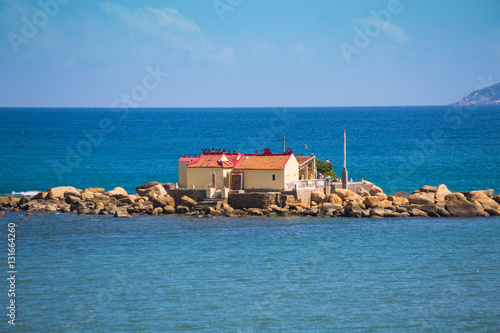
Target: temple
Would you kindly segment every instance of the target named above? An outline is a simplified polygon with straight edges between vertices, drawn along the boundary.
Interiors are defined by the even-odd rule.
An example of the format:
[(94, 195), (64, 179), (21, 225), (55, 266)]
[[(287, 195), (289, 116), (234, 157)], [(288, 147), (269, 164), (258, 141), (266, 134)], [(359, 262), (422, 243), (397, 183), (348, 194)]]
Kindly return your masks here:
[(232, 190), (267, 189), (272, 190), (284, 190), (287, 186), (301, 180), (311, 180), (316, 179), (317, 175), (315, 156), (295, 156), (291, 148), (279, 154), (273, 154), (270, 148), (265, 148), (262, 154), (245, 154), (218, 149), (207, 149), (199, 156), (190, 157), (186, 156), (181, 157), (178, 162), (179, 181), (178, 188), (217, 189), (225, 188)]

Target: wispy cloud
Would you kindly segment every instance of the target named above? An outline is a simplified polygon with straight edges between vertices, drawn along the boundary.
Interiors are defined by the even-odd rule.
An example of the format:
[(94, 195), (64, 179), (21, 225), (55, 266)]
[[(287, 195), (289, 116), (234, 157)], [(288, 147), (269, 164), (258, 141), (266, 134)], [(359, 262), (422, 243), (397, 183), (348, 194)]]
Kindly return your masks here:
[(288, 47), (291, 52), (296, 54), (299, 55), (303, 52), (305, 48), (303, 44), (301, 42), (297, 42), (295, 43), (288, 46), (290, 47)]
[(148, 6), (137, 9), (130, 9), (121, 5), (108, 2), (104, 2), (99, 5), (105, 13), (116, 15), (127, 28), (130, 33), (127, 38), (132, 39), (138, 44), (144, 44), (148, 47), (155, 44), (157, 49), (170, 50), (175, 49), (188, 51), (192, 57), (199, 58), (207, 55), (209, 47), (209, 39), (202, 31), (195, 22), (184, 16), (180, 12), (174, 8), (165, 8), (161, 9)]
[(217, 50), (212, 52), (207, 56), (206, 61), (211, 64), (229, 66), (235, 66), (239, 65), (239, 63), (236, 58), (236, 54), (234, 49), (232, 48), (223, 48), (225, 49)]
[(183, 32), (198, 34), (202, 34), (200, 28), (191, 20), (185, 17), (176, 10), (177, 9), (171, 8), (157, 9), (147, 6), (144, 8), (154, 14), (158, 18), (158, 23), (162, 26), (172, 26)]
[(362, 25), (364, 28), (373, 29), (379, 29), (389, 37), (399, 43), (405, 43), (411, 41), (407, 36), (404, 30), (399, 26), (393, 23), (387, 21), (381, 22), (372, 16), (368, 18), (361, 18), (352, 20), (354, 23)]

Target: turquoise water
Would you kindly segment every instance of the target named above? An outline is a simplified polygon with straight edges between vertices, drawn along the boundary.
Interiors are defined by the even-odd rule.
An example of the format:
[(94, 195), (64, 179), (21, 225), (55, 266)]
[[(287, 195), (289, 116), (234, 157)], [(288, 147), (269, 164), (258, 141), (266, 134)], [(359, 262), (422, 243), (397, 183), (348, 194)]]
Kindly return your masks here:
[(99, 186), (108, 189), (121, 186), (133, 194), (135, 187), (148, 181), (177, 182), (177, 160), (181, 154), (200, 153), (202, 148), (213, 147), (227, 148), (251, 153), (269, 146), (276, 152), (282, 149), (282, 135), (286, 134), (287, 147), (303, 155), (307, 143), (308, 151), (323, 159), (328, 157), (339, 175), (342, 168), (342, 133), (345, 128), (348, 136), (348, 164), (349, 176), (356, 180), (363, 178), (378, 184), (389, 194), (399, 190), (412, 191), (426, 184), (435, 186), (444, 183), (453, 191), (491, 188), (500, 193), (500, 154), (499, 143), (500, 123), (500, 107), (484, 107), (475, 109), (442, 107), (341, 108), (174, 109), (107, 110), (103, 109), (0, 109), (0, 170), (0, 194), (46, 189), (58, 185), (71, 185), (80, 188)]
[[(7, 224), (16, 222), (16, 314), (17, 330), (26, 332), (155, 331), (176, 330), (222, 332), (309, 331), (427, 332), (500, 330), (500, 218), (434, 219), (255, 218), (134, 217), (126, 220), (110, 217), (57, 214), (25, 216), (8, 210), (6, 217), (0, 217), (0, 239), (5, 239), (3, 250), (7, 250)], [(176, 182), (178, 156), (209, 147), (231, 148), (250, 153), (268, 146), (279, 152), (283, 132), (286, 136), (287, 147), (303, 154), (305, 143), (318, 158), (329, 158), (338, 173), (342, 166), (342, 130), (348, 133), (348, 166), (350, 178), (372, 180), (388, 193), (444, 183), (453, 191), (491, 188), (500, 193), (499, 106), (473, 109), (446, 107), (391, 108), (171, 109), (108, 110), (104, 109), (0, 109), (0, 195), (46, 189), (60, 185), (113, 188), (120, 185), (133, 194), (136, 186), (151, 180)], [(8, 282), (1, 284), (2, 330), (7, 330)], [(7, 256), (0, 266), (7, 277)]]
[[(139, 217), (125, 220), (102, 216), (84, 217), (67, 214), (34, 215), (22, 222), (18, 213), (9, 212), (2, 220), (1, 239), (5, 239), (7, 221), (17, 222), (18, 297), (18, 331), (163, 331), (168, 330), (232, 332), (293, 331), (351, 331), (390, 332), (498, 331), (500, 327), (500, 245), (500, 218), (452, 219), (408, 219), (258, 218), (220, 219), (177, 217)], [(5, 317), (0, 327), (8, 327)]]

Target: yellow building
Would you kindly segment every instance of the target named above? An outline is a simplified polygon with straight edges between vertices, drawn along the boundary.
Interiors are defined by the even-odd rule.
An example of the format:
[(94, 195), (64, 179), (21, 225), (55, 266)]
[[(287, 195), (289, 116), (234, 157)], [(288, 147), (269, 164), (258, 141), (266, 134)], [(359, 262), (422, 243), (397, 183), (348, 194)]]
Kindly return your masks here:
[(273, 154), (270, 149), (266, 148), (263, 154), (246, 154), (218, 152), (205, 152), (199, 157), (182, 157), (179, 161), (179, 188), (213, 188), (220, 189), (224, 187), (234, 190), (257, 189), (272, 189), (281, 190), (285, 188), (285, 183), (297, 181), (301, 178), (308, 179), (315, 178), (315, 168), (314, 157), (299, 157), (300, 163), (293, 154), (291, 149), (282, 154)]

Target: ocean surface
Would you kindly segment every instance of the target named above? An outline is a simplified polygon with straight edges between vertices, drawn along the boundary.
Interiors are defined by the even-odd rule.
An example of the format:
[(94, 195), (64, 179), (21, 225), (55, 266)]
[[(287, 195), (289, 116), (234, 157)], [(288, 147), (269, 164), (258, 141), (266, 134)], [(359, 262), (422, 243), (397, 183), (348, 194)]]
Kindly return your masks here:
[[(227, 332), (308, 331), (419, 332), (500, 331), (500, 218), (427, 219), (259, 218), (134, 217), (130, 219), (52, 213), (27, 216), (22, 212), (9, 212), (0, 219), (0, 237), (4, 253), (8, 252), (8, 223), (16, 223), (16, 330), (25, 332), (190, 331)], [(286, 134), (286, 146), (298, 154), (313, 154), (322, 159), (328, 157), (338, 174), (342, 167), (342, 131), (348, 131), (348, 175), (355, 180), (368, 179), (390, 193), (402, 190), (410, 192), (423, 186), (445, 184), (453, 191), (490, 188), (500, 193), (500, 107), (443, 107), (211, 109), (0, 109), (0, 195), (26, 195), (60, 185), (113, 188), (120, 185), (133, 194), (136, 186), (151, 180), (177, 182), (177, 160), (181, 154), (199, 153), (202, 148), (217, 147), (252, 153), (268, 146), (276, 152), (282, 149), (282, 135)], [(8, 331), (8, 266), (6, 253), (0, 263), (4, 283), (0, 281), (0, 331)]]
[[(17, 332), (99, 332), (116, 331), (151, 332), (174, 331), (245, 332), (291, 331), (442, 332), (466, 331), (479, 332), (498, 332), (500, 328), (500, 218), (432, 219), (412, 218), (379, 220), (339, 218), (236, 218), (144, 217), (125, 219), (103, 216), (74, 216), (70, 214), (33, 215), (22, 221), (20, 213), (7, 212), (7, 218), (0, 218), (2, 224), (1, 239), (6, 239), (7, 221), (16, 222), (17, 277), (16, 282)], [(6, 283), (2, 283), (2, 329), (8, 330)]]
[(282, 151), (282, 135), (286, 134), (286, 147), (294, 150), (295, 154), (314, 154), (319, 158), (329, 158), (337, 173), (341, 174), (343, 159), (343, 130), (347, 130), (347, 164), (349, 175), (353, 180), (366, 179), (382, 187), (386, 193), (393, 193), (399, 190), (412, 191), (424, 185), (446, 184), (451, 191), (491, 188), (500, 193), (500, 106), (475, 108), (443, 106), (439, 107), (335, 108), (180, 109), (0, 109), (0, 195), (32, 191), (43, 191), (59, 185), (70, 185), (78, 188), (101, 187), (109, 189), (119, 186), (134, 194), (135, 187), (148, 181), (177, 182), (177, 162), (180, 155), (201, 153), (201, 148), (216, 147), (251, 153), (270, 147), (275, 152)]

